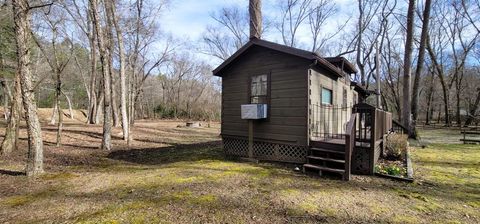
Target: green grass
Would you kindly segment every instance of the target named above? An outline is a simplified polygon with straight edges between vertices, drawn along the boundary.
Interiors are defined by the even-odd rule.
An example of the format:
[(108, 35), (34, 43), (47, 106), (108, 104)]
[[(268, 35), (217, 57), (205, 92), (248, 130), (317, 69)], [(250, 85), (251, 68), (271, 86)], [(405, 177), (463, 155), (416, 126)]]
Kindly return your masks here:
[[(100, 158), (96, 164), (62, 167), (61, 171), (52, 171), (39, 178), (33, 180), (20, 176), (2, 176), (1, 189), (11, 189), (0, 193), (0, 222), (23, 223), (39, 222), (44, 223), (58, 222), (77, 223), (286, 223), (317, 223), (321, 222), (340, 223), (348, 222), (371, 223), (480, 223), (480, 148), (474, 145), (446, 144), (431, 144), (426, 148), (413, 148), (412, 153), (416, 182), (412, 183), (397, 182), (376, 177), (356, 176), (349, 182), (338, 180), (308, 177), (283, 166), (268, 163), (254, 164), (225, 160), (219, 143), (206, 143), (186, 145), (177, 144), (158, 148), (136, 149), (92, 155)], [(20, 187), (13, 191), (15, 185)]]

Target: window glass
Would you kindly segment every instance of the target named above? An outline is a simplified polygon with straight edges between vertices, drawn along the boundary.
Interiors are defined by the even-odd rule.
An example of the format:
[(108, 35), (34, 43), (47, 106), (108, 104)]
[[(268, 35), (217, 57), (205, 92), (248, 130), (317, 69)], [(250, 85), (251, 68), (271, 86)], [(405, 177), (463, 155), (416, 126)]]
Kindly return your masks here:
[(250, 103), (255, 104), (263, 104), (267, 103), (268, 89), (268, 76), (266, 75), (259, 75), (257, 76), (252, 76), (251, 79), (251, 96)]
[(331, 105), (332, 105), (332, 90), (326, 89), (327, 88), (322, 88), (322, 104)]
[(343, 92), (343, 98), (342, 107), (347, 107), (347, 91), (344, 87)]

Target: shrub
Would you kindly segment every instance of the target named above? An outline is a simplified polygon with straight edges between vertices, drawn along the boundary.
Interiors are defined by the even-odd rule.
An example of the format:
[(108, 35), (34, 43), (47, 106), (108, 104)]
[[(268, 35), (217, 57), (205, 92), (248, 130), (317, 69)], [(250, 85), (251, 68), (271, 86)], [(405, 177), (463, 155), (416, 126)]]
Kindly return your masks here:
[(396, 160), (401, 159), (405, 156), (408, 146), (408, 137), (407, 135), (399, 134), (395, 134), (395, 133), (387, 136), (385, 150), (384, 154), (387, 159), (391, 159)]

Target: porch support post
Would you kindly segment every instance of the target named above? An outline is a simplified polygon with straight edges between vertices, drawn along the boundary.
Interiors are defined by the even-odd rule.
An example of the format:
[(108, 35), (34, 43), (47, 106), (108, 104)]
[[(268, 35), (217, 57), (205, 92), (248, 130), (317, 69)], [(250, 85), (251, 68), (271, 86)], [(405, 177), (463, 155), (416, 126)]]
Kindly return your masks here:
[(249, 158), (253, 158), (253, 120), (248, 120), (248, 156)]

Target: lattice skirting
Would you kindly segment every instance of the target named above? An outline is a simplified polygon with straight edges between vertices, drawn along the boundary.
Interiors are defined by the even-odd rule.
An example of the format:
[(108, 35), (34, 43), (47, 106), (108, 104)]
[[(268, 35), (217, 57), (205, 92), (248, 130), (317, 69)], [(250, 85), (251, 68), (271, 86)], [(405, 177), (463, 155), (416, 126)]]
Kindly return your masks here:
[(353, 150), (352, 157), (352, 173), (354, 174), (369, 175), (373, 174), (371, 157), (371, 153), (372, 153), (370, 148), (365, 148), (357, 147)]
[[(308, 151), (306, 146), (293, 145), (274, 143), (267, 142), (261, 141), (254, 141), (253, 147), (254, 155), (255, 159), (274, 161), (287, 162), (302, 163), (306, 162), (306, 158)], [(226, 155), (236, 157), (248, 157), (248, 140), (244, 139), (240, 139), (227, 137), (223, 137), (223, 147)]]

